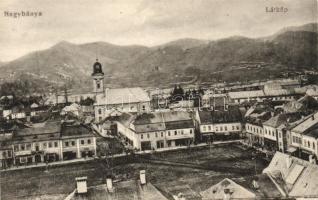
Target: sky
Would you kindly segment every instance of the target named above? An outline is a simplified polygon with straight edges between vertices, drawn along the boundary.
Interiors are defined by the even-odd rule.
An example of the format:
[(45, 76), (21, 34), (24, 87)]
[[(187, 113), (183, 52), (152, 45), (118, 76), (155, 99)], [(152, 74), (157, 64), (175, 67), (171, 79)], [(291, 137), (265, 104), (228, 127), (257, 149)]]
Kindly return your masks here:
[[(273, 34), (283, 27), (301, 25), (306, 23), (317, 22), (317, 0), (1, 0), (0, 7), (0, 61), (11, 61), (30, 52), (48, 48), (61, 41), (66, 41), (74, 43), (84, 43), (102, 41), (120, 45), (130, 45), (135, 44), (153, 46), (165, 43), (176, 39), (189, 38), (212, 40), (238, 35), (255, 38)], [(43, 16), (33, 17), (11, 17), (4, 13), (23, 12), (41, 12)], [(266, 8), (281, 7), (287, 8), (288, 12), (266, 12)]]

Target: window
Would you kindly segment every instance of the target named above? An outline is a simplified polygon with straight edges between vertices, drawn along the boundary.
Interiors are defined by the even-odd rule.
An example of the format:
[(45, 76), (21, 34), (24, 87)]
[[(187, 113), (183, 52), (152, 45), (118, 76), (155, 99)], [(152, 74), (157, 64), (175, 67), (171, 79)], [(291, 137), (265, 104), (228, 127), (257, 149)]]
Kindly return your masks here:
[(14, 145), (14, 151), (19, 151), (19, 146), (18, 145)]
[(236, 126), (236, 129), (239, 130), (240, 130), (240, 126)]
[(74, 146), (75, 146), (75, 141), (71, 141), (71, 145)]
[[(232, 126), (232, 130), (236, 129), (235, 128), (235, 126)], [(249, 130), (249, 126), (247, 126), (247, 130)]]
[(311, 148), (311, 145), (309, 140), (308, 143), (308, 147)]
[(11, 156), (11, 151), (8, 151), (8, 157), (11, 158), (12, 154)]
[(227, 131), (227, 127), (226, 126), (224, 127), (225, 131)]
[(31, 144), (26, 144), (26, 150), (31, 150)]
[(211, 131), (211, 126), (208, 126), (208, 130)]
[(145, 111), (146, 108), (144, 104), (142, 107), (143, 112), (144, 111)]
[(314, 141), (312, 147), (313, 145), (313, 149), (315, 149), (315, 144)]
[(215, 131), (218, 131), (218, 127), (215, 127)]
[(190, 134), (192, 134), (192, 129), (190, 129)]
[(158, 133), (156, 131), (155, 136), (156, 137), (158, 137)]
[(54, 147), (58, 147), (58, 142), (54, 142)]
[(99, 116), (100, 115), (102, 114), (102, 110), (100, 109), (98, 109)]
[(97, 89), (100, 89), (100, 83), (97, 83)]
[(85, 142), (83, 141), (85, 140), (81, 140), (81, 145), (84, 145)]
[(203, 126), (203, 131), (206, 131), (206, 126)]
[(147, 135), (147, 138), (150, 138), (149, 132)]
[(143, 134), (141, 134), (141, 139), (143, 139)]
[(47, 143), (45, 143), (47, 142), (43, 143), (43, 148), (46, 149), (47, 147)]
[(163, 132), (161, 132), (161, 137), (163, 137)]
[(52, 142), (49, 142), (48, 144), (49, 148), (52, 148)]
[(87, 141), (87, 144), (91, 144), (91, 140), (89, 138)]
[(22, 144), (20, 146), (21, 151), (24, 151), (25, 150), (25, 146), (26, 145)]
[(174, 131), (174, 135), (177, 135), (177, 131)]
[(65, 146), (68, 147), (69, 146), (69, 142), (67, 142), (69, 141), (65, 142)]
[(168, 136), (170, 136), (170, 131), (168, 131)]
[(223, 127), (221, 125), (220, 130), (221, 131), (223, 131)]

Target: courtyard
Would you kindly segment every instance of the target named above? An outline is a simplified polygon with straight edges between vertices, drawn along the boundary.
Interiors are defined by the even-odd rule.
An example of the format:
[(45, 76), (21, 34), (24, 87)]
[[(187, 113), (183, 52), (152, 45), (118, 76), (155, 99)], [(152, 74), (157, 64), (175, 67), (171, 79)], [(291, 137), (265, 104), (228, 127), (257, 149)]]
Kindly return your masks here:
[(149, 181), (168, 198), (181, 192), (186, 196), (196, 199), (200, 199), (198, 195), (200, 191), (202, 191), (217, 183), (226, 177), (231, 178), (239, 183), (242, 180), (252, 178), (255, 173), (259, 174), (269, 164), (259, 156), (257, 156), (253, 150), (245, 149), (239, 144), (220, 144), (214, 146), (154, 153), (142, 156), (138, 155), (125, 157), (93, 160), (82, 163), (76, 163), (60, 166), (50, 166), (47, 173), (44, 168), (33, 168), (14, 171), (1, 172), (1, 199), (62, 199), (75, 189), (75, 177), (88, 176), (88, 186), (100, 185), (105, 183), (106, 176), (113, 175), (114, 184), (123, 180), (135, 179), (139, 179), (139, 170), (144, 169), (146, 170), (147, 181)]

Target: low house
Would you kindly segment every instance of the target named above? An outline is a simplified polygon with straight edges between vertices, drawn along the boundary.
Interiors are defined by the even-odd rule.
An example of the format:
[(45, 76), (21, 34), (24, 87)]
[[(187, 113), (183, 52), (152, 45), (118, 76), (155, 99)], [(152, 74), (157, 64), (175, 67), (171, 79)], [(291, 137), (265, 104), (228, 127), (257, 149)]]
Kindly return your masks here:
[(81, 111), (81, 106), (79, 104), (73, 103), (72, 104), (63, 108), (61, 112), (61, 115), (71, 114), (75, 116), (80, 116), (82, 112)]
[(200, 134), (200, 139), (203, 141), (219, 140), (230, 139), (238, 139), (242, 131), (243, 116), (239, 108), (235, 106), (236, 107), (230, 107), (226, 110), (197, 110), (195, 118), (196, 118), (197, 129), (199, 130)]
[(117, 124), (118, 132), (120, 134), (124, 137), (128, 144), (130, 144), (134, 148), (142, 150), (147, 150), (179, 146), (186, 146), (191, 144), (194, 140), (194, 124), (192, 118), (188, 112), (178, 111), (170, 111), (172, 112), (167, 112), (145, 113), (137, 115), (127, 114), (123, 114)]

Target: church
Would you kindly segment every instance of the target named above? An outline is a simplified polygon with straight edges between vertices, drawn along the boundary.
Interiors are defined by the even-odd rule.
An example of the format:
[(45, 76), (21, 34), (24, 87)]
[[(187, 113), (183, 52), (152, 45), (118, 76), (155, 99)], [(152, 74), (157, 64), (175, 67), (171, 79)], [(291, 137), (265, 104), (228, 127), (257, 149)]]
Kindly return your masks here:
[(150, 99), (148, 93), (140, 87), (130, 88), (113, 88), (115, 89), (108, 88), (104, 88), (104, 74), (101, 63), (97, 59), (93, 66), (93, 71), (92, 75), (93, 83), (93, 91), (95, 98), (94, 110), (95, 114), (95, 121), (98, 122), (107, 117), (115, 110), (122, 112), (130, 112), (135, 113), (146, 112), (150, 111)]

